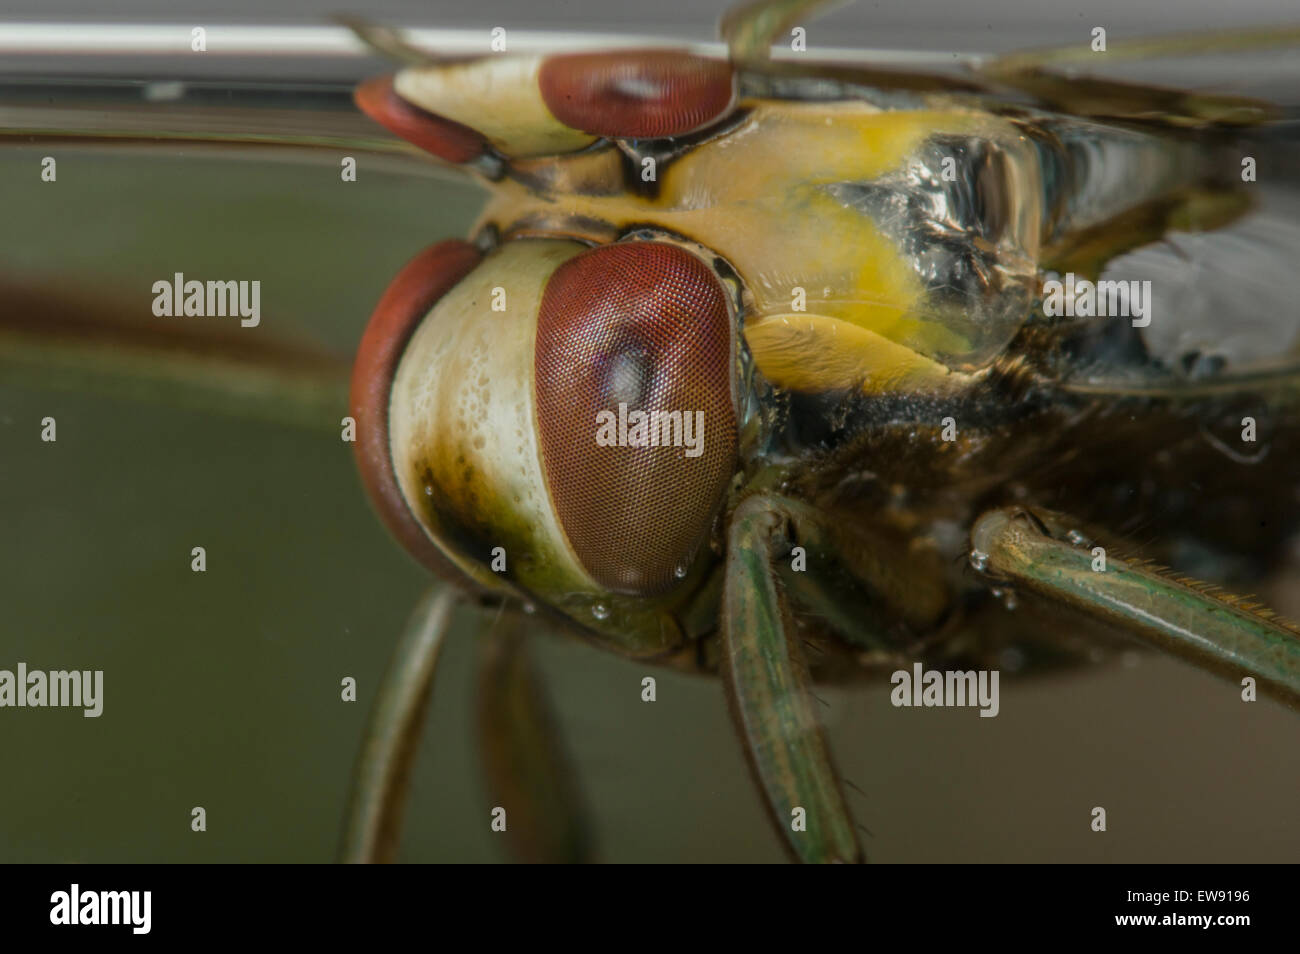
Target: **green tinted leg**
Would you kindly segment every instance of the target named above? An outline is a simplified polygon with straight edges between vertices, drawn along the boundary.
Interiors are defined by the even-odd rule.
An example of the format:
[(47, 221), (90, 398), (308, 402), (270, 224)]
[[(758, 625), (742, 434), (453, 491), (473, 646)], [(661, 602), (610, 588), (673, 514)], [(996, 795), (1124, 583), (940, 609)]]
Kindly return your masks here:
[(742, 503), (733, 516), (729, 538), (723, 612), (723, 675), (732, 712), (769, 810), (795, 856), (807, 862), (860, 861), (863, 856), (822, 733), (812, 708), (807, 667), (789, 619), (788, 607), (773, 566), (774, 555), (788, 547), (787, 518), (771, 498), (753, 497)]
[(480, 746), (491, 805), (506, 808), (506, 833), (512, 853), (521, 861), (543, 863), (577, 863), (591, 860), (591, 840), (583, 823), (584, 813), (568, 760), (555, 731), (555, 720), (524, 645), (523, 619), (507, 613), (484, 639), (479, 685), (479, 718)]
[(401, 638), (377, 695), (354, 776), (340, 860), (355, 863), (387, 863), (395, 860), (410, 774), (429, 698), (436, 665), (458, 594), (448, 587), (440, 586), (422, 599)]
[(1107, 557), (1103, 569), (1091, 550), (1056, 538), (1062, 535), (1058, 519), (1030, 514), (1022, 510), (1008, 509), (988, 512), (977, 521), (971, 535), (975, 559), (992, 576), (1066, 604), (1120, 627), (1133, 636), (1204, 668), (1237, 680), (1247, 676), (1256, 679), (1259, 687), (1292, 707), (1300, 707), (1300, 631), (1260, 607), (1208, 592), (1193, 581), (1173, 578), (1146, 567)]

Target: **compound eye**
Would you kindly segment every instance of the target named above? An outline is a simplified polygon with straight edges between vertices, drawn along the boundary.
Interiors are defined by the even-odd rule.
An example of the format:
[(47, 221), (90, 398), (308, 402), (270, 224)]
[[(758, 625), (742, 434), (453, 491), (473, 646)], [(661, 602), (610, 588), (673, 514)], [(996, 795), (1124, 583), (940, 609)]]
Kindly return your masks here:
[(726, 62), (672, 51), (630, 51), (617, 53), (556, 55), (545, 60), (538, 75), (543, 99), (551, 113), (565, 125), (594, 135), (616, 138), (655, 138), (685, 135), (710, 124), (730, 110), (735, 98), (734, 78), (731, 66)]
[(706, 535), (734, 470), (737, 438), (733, 393), (732, 327), (726, 296), (717, 278), (698, 258), (675, 246), (651, 241), (602, 246), (574, 257), (557, 268), (547, 283), (539, 309), (535, 357), (536, 409), (547, 486), (564, 531), (575, 554), (594, 580), (613, 591), (649, 596), (666, 591), (687, 571)]
[(448, 240), (426, 249), (405, 265), (385, 291), (364, 332), (353, 371), (350, 400), (352, 414), (357, 423), (357, 438), (354, 448), (362, 480), (381, 518), (406, 549), (425, 565), (447, 579), (464, 578), (427, 535), (410, 510), (395, 477), (390, 444), (389, 407), (395, 371), (412, 334), (434, 305), (480, 262), (482, 255), (472, 244), (458, 240)]

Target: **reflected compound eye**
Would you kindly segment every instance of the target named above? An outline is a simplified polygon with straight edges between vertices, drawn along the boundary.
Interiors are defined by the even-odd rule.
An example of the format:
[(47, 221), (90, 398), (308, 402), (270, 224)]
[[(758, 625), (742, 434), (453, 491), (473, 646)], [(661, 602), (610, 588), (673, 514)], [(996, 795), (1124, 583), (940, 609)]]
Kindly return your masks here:
[(650, 241), (602, 246), (579, 255), (557, 268), (546, 286), (538, 316), (535, 357), (536, 407), (548, 490), (569, 543), (592, 579), (615, 591), (649, 596), (667, 590), (690, 564), (703, 541), (734, 469), (737, 439), (733, 394), (732, 328), (726, 296), (717, 278), (698, 258), (675, 246)]
[(405, 265), (385, 291), (364, 332), (353, 370), (350, 400), (352, 415), (357, 423), (357, 438), (354, 449), (363, 482), (384, 523), (411, 554), (445, 579), (459, 579), (463, 576), (435, 545), (410, 511), (395, 477), (390, 444), (389, 406), (395, 372), (411, 335), (435, 304), (481, 261), (481, 252), (465, 241), (449, 240), (426, 249)]
[(594, 135), (622, 138), (652, 138), (684, 135), (709, 124), (727, 112), (734, 100), (733, 73), (729, 63), (672, 51), (627, 51), (613, 54), (572, 54), (549, 57), (543, 64), (537, 78), (547, 108), (562, 124)]
[(390, 131), (417, 146), (449, 162), (458, 163), (468, 162), (483, 153), (487, 147), (485, 140), (479, 133), (461, 124), (422, 109), (406, 100), (395, 91), (393, 76), (380, 76), (362, 83), (354, 92), (354, 100), (361, 110)]

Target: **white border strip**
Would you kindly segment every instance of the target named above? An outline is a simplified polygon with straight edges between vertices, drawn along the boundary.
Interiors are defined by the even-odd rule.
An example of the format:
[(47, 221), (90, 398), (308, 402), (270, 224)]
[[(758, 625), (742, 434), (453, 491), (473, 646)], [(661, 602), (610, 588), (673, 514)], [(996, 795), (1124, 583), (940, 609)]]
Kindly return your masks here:
[[(345, 27), (330, 25), (295, 26), (219, 24), (0, 23), (0, 55), (191, 55), (191, 31), (197, 26), (205, 27), (207, 48), (208, 56), (369, 56), (374, 54)], [(692, 43), (666, 36), (511, 30), (507, 36), (510, 51), (533, 52), (644, 47), (686, 48), (716, 56), (726, 55), (722, 43)], [(441, 29), (413, 28), (400, 31), (406, 43), (440, 54), (485, 54), (490, 52), (490, 29)], [(955, 63), (978, 60), (979, 54), (954, 55), (930, 51), (818, 48), (815, 60), (839, 62), (869, 62), (879, 64)], [(793, 59), (796, 55), (777, 49), (774, 59)]]

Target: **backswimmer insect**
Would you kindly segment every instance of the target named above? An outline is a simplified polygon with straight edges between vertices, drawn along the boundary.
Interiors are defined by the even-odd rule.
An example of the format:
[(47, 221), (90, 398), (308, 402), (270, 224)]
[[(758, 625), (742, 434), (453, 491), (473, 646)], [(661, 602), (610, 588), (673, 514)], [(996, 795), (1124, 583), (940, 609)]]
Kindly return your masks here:
[[(722, 21), (728, 61), (663, 50), (434, 61), (380, 28), (356, 28), (370, 43), (412, 64), (357, 89), (358, 106), (388, 129), (488, 183), (493, 196), (471, 241), (442, 241), (411, 260), (378, 303), (357, 357), (351, 394), (360, 470), (379, 513), (406, 549), (469, 598), (521, 619), (534, 612), (628, 657), (721, 675), (736, 725), (776, 828), (798, 860), (860, 861), (863, 853), (809, 696), (814, 681), (859, 678), (917, 698), (1008, 667), (1034, 672), (1071, 664), (1073, 653), (1010, 607), (1053, 606), (1104, 646), (1125, 634), (1294, 704), (1300, 701), (1300, 631), (1265, 608), (1197, 580), (1256, 577), (1283, 558), (1298, 521), (1296, 322), (1289, 288), (1297, 245), (1286, 182), (1263, 185), (1256, 169), (1284, 170), (1295, 147), (1277, 109), (1254, 99), (1068, 76), (1073, 51), (1003, 57), (962, 78), (768, 59), (768, 49), (819, 4), (776, 0), (740, 7)], [(403, 789), (451, 600), (446, 593), (430, 602), (398, 651), (359, 766), (344, 852), (349, 860), (391, 859), (399, 833)], [(568, 781), (544, 759), (552, 748), (510, 666), (511, 635), (483, 685), (501, 701), (500, 749), (483, 753), (527, 858), (580, 859)], [(1293, 44), (1297, 30), (1114, 45), (1114, 58)]]
[[(1103, 857), (1236, 852), (1241, 838), (1280, 858), (1290, 846), (1285, 714), (1258, 697), (1296, 704), (1296, 637), (1289, 623), (1204, 581), (1296, 611), (1295, 316), (1297, 83), (1242, 78), (1300, 38), (1294, 28), (1139, 41), (1071, 31), (1061, 49), (907, 67), (827, 51), (835, 27), (800, 2), (745, 6), (724, 20), (725, 56), (669, 49), (568, 53), (570, 37), (490, 51), (487, 28), (460, 35), (477, 59), (437, 59), (381, 27), (353, 25), (360, 38), (408, 66), (360, 85), (353, 43), (319, 23), (296, 28), (326, 59), (287, 62), (258, 28), (214, 29), (202, 54), (188, 29), (138, 30), (113, 69), (78, 58), (99, 45), (62, 25), (0, 25), (5, 54), (61, 53), (8, 74), (0, 127), (12, 190), (0, 324), (5, 411), (10, 663), (107, 669), (106, 725), (128, 740), (174, 705), (184, 751), (139, 788), (208, 799), (187, 776), (218, 773), (246, 798), (212, 814), (249, 821), (243, 846), (181, 828), (177, 845), (159, 841), (176, 806), (136, 820), (143, 859), (178, 850), (212, 859), (330, 853), (365, 706), (371, 713), (344, 826), (343, 858), (384, 861), (413, 852), (427, 824), (459, 858), (471, 838), (529, 860), (763, 856), (779, 843), (804, 860), (900, 857)], [(446, 753), (467, 727), (430, 707), (458, 705), (453, 612), (476, 626), (477, 758), (488, 771), (485, 803)], [(159, 318), (153, 282), (179, 293), (181, 279), (263, 280), (262, 314)], [(390, 545), (355, 487), (358, 473), (403, 547), (436, 572), (381, 684), (368, 676), (423, 574)], [(45, 719), (12, 741), (76, 765), (107, 738)], [(15, 820), (87, 808), (50, 772), (8, 790)], [(749, 821), (743, 769), (725, 766), (724, 694), (778, 836)], [(82, 857), (78, 834), (14, 823), (9, 855)], [(167, 701), (135, 658), (178, 647), (172, 604), (194, 629)], [(262, 672), (261, 703), (230, 724), (229, 677)], [(1228, 677), (1221, 683), (1154, 657), (1129, 674), (1141, 642)], [(61, 389), (125, 398), (59, 411)], [(466, 236), (420, 252), (379, 297), (396, 261), (448, 233)], [(303, 818), (282, 826), (266, 808), (267, 790)], [(409, 776), (421, 813), (402, 837)], [(98, 807), (105, 831), (124, 825), (111, 798)], [(534, 638), (546, 631), (585, 638), (585, 647)], [(356, 674), (351, 699), (320, 691)], [(141, 397), (163, 429), (134, 423)], [(208, 572), (194, 572), (193, 546), (207, 545)], [(139, 55), (182, 49), (179, 65)], [(112, 602), (82, 599), (86, 578)], [(242, 506), (251, 480), (266, 507)], [(1200, 75), (1163, 69), (1189, 57)], [(122, 785), (108, 763), (95, 785)]]

